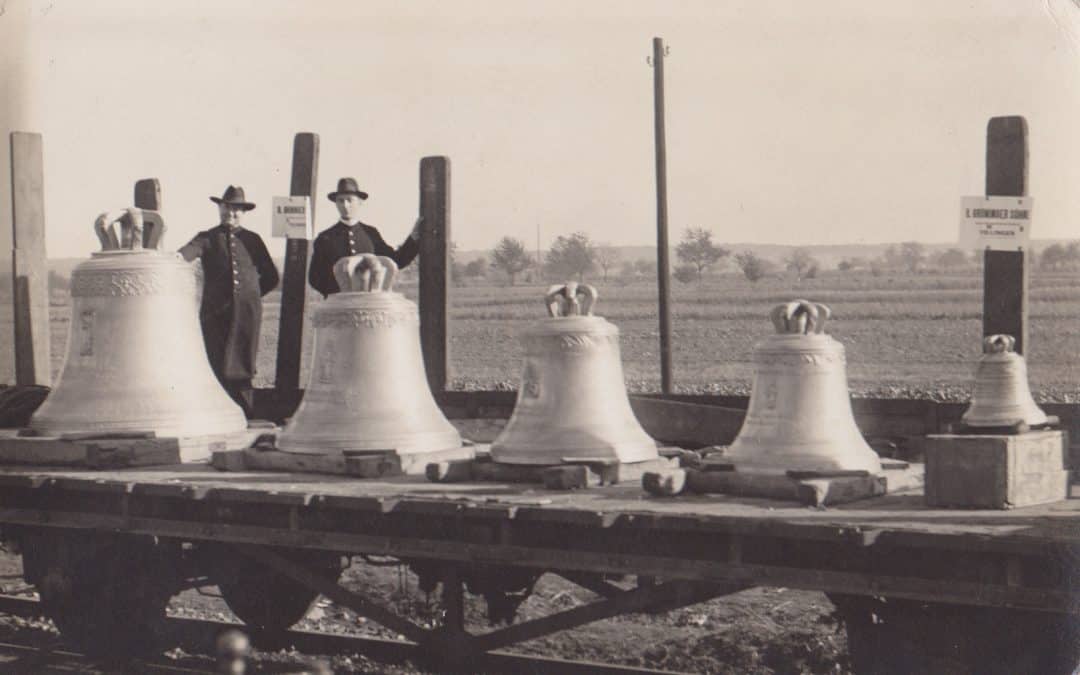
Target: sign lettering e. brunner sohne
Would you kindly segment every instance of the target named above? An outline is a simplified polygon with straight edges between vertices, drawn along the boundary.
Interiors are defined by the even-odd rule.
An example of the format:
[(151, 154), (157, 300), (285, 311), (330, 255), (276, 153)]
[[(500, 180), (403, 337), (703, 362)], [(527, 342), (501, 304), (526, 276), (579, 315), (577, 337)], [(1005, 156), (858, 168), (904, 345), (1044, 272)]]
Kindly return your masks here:
[(960, 245), (965, 248), (997, 250), (1024, 250), (1029, 247), (1031, 238), (1031, 221), (1033, 201), (1031, 197), (1001, 196), (975, 196), (973, 197), (962, 197), (960, 227)]
[(277, 237), (312, 239), (312, 224), (310, 204), (310, 198), (306, 196), (291, 196), (287, 197), (272, 197), (272, 236)]

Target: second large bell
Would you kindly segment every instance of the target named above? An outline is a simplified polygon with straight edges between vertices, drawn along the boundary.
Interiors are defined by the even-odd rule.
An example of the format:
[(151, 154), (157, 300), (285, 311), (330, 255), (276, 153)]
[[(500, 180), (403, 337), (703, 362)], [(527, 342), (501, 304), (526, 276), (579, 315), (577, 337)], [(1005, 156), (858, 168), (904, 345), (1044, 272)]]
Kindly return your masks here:
[(525, 352), (523, 374), (514, 411), (506, 427), (491, 445), (492, 458), (498, 462), (516, 464), (557, 465), (565, 461), (593, 460), (608, 463), (630, 463), (652, 460), (658, 457), (655, 442), (643, 430), (634, 415), (626, 394), (620, 357), (618, 328), (600, 317), (590, 315), (596, 294), (592, 287), (570, 283), (551, 289), (546, 298), (550, 316), (529, 327), (522, 336)]
[(722, 462), (731, 464), (739, 471), (783, 474), (790, 471), (804, 471), (826, 474), (851, 471), (867, 471), (876, 475), (882, 471), (879, 457), (865, 442), (854, 420), (845, 372), (844, 346), (823, 332), (830, 311), (825, 306), (805, 301), (793, 301), (776, 307), (770, 315), (777, 332), (755, 345), (753, 353), (755, 376), (747, 415), (736, 439), (723, 455)]
[(342, 292), (332, 295), (314, 311), (315, 343), (308, 385), (301, 404), (276, 442), (280, 451), (315, 454), (372, 451), (393, 451), (399, 454), (431, 452), (462, 447), (460, 435), (439, 410), (430, 391), (423, 366), (419, 332), (419, 318), (416, 305), (390, 288), (397, 268), (392, 259), (367, 254), (340, 259), (333, 270)]

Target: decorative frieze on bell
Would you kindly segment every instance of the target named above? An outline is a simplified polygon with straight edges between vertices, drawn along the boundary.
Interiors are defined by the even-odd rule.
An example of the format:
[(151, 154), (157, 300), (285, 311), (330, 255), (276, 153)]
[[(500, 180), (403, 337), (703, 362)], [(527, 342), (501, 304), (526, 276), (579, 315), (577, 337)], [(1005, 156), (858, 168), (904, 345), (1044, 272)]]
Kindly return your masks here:
[(419, 313), (415, 304), (391, 289), (398, 268), (391, 258), (364, 254), (341, 259), (335, 264), (334, 273), (342, 292), (330, 296), (314, 310), (315, 343), (308, 384), (301, 404), (276, 442), (279, 451), (314, 454), (373, 451), (393, 451), (399, 454), (423, 453), (462, 448), (462, 439), (435, 402), (426, 379), (419, 335)]
[(646, 434), (633, 414), (626, 392), (620, 355), (618, 328), (601, 317), (592, 315), (598, 293), (592, 286), (570, 282), (550, 288), (544, 299), (549, 316), (528, 327), (521, 337), (525, 352), (521, 381), (514, 411), (506, 427), (491, 445), (491, 456), (497, 462), (512, 464), (557, 465), (567, 461), (593, 460), (606, 463), (631, 463), (653, 460), (658, 457), (655, 441)]
[(755, 375), (747, 414), (738, 436), (719, 461), (733, 465), (736, 471), (782, 474), (793, 470), (826, 474), (851, 471), (867, 471), (878, 475), (882, 470), (879, 457), (864, 440), (854, 421), (845, 370), (845, 353), (842, 345), (823, 331), (831, 313), (827, 306), (803, 300), (797, 300), (776, 306), (769, 316), (777, 332), (755, 345), (753, 355)]
[[(93, 225), (103, 249), (75, 267), (71, 281), (71, 325), (64, 365), (57, 384), (30, 421), (30, 428), (41, 436), (75, 433), (152, 432), (159, 437), (225, 437), (228, 447), (242, 447), (246, 442), (247, 422), (243, 413), (219, 384), (208, 363), (198, 318), (199, 300), (195, 270), (177, 254), (159, 250), (165, 227), (160, 215), (152, 211), (129, 209), (99, 216)], [(208, 454), (206, 445), (182, 444), (182, 460), (204, 459)]]
[(1015, 352), (1015, 337), (1007, 335), (989, 335), (982, 340), (983, 354), (976, 368), (975, 391), (971, 404), (962, 417), (962, 422), (969, 427), (1010, 427), (1022, 422), (1030, 427), (1048, 424), (1049, 418), (1036, 404), (1030, 392), (1025, 359)]

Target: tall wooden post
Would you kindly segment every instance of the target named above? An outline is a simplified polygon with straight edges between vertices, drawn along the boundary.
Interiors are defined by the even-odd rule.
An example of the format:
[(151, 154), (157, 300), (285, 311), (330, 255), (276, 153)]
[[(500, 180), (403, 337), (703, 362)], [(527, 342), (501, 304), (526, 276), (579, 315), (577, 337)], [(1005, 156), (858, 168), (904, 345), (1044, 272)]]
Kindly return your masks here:
[[(304, 314), (309, 243), (307, 239), (289, 238), (286, 243), (286, 255), (282, 277), (275, 387), (278, 393), (286, 395), (299, 389), (299, 377), (303, 340)], [(311, 219), (315, 223), (319, 136), (313, 133), (297, 133), (294, 139), (290, 196), (306, 196), (310, 197)]]
[[(1028, 251), (996, 251), (986, 250), (984, 258), (983, 335), (1006, 334), (1014, 336), (1016, 340), (1015, 350), (1022, 354), (1028, 343), (1028, 305), (1029, 271), (1026, 262)], [(990, 196), (1026, 196), (1028, 188), (1027, 120), (1020, 116), (990, 118), (987, 129), (985, 195)]]
[(666, 150), (664, 104), (664, 87), (663, 68), (665, 53), (662, 37), (653, 39), (654, 98), (655, 142), (657, 200), (657, 228), (659, 308), (659, 321), (662, 393), (672, 393), (672, 365), (669, 256), (667, 210), (666, 169)]
[(450, 229), (450, 159), (442, 156), (423, 157), (420, 164), (420, 216), (424, 219), (420, 244), (419, 271), (419, 302), (421, 341), (425, 368), (430, 388), (436, 394), (445, 391), (449, 380), (448, 293), (450, 270), (449, 250), (451, 238)]
[[(160, 182), (155, 178), (147, 178), (136, 181), (134, 188), (134, 206), (140, 209), (151, 210), (160, 212), (162, 208), (162, 200)], [(144, 233), (143, 237), (145, 245), (149, 237), (153, 236), (152, 232), (148, 229)]]
[(44, 198), (42, 136), (36, 133), (14, 132), (10, 134), (13, 231), (13, 277), (15, 372), (17, 385), (51, 385), (50, 358), (48, 270), (45, 243)]

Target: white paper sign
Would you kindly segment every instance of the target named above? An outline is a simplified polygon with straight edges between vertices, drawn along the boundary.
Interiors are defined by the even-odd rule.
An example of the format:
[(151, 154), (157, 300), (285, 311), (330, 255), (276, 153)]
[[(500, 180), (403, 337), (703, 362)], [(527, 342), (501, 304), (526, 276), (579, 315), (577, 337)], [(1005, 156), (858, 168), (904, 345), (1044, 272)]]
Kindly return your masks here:
[(309, 196), (290, 196), (288, 197), (272, 197), (272, 236), (279, 237), (312, 239), (312, 222)]
[(960, 225), (960, 245), (964, 248), (984, 250), (1024, 250), (1029, 247), (1031, 236), (1033, 198), (1029, 197), (978, 196), (976, 197), (962, 197)]

